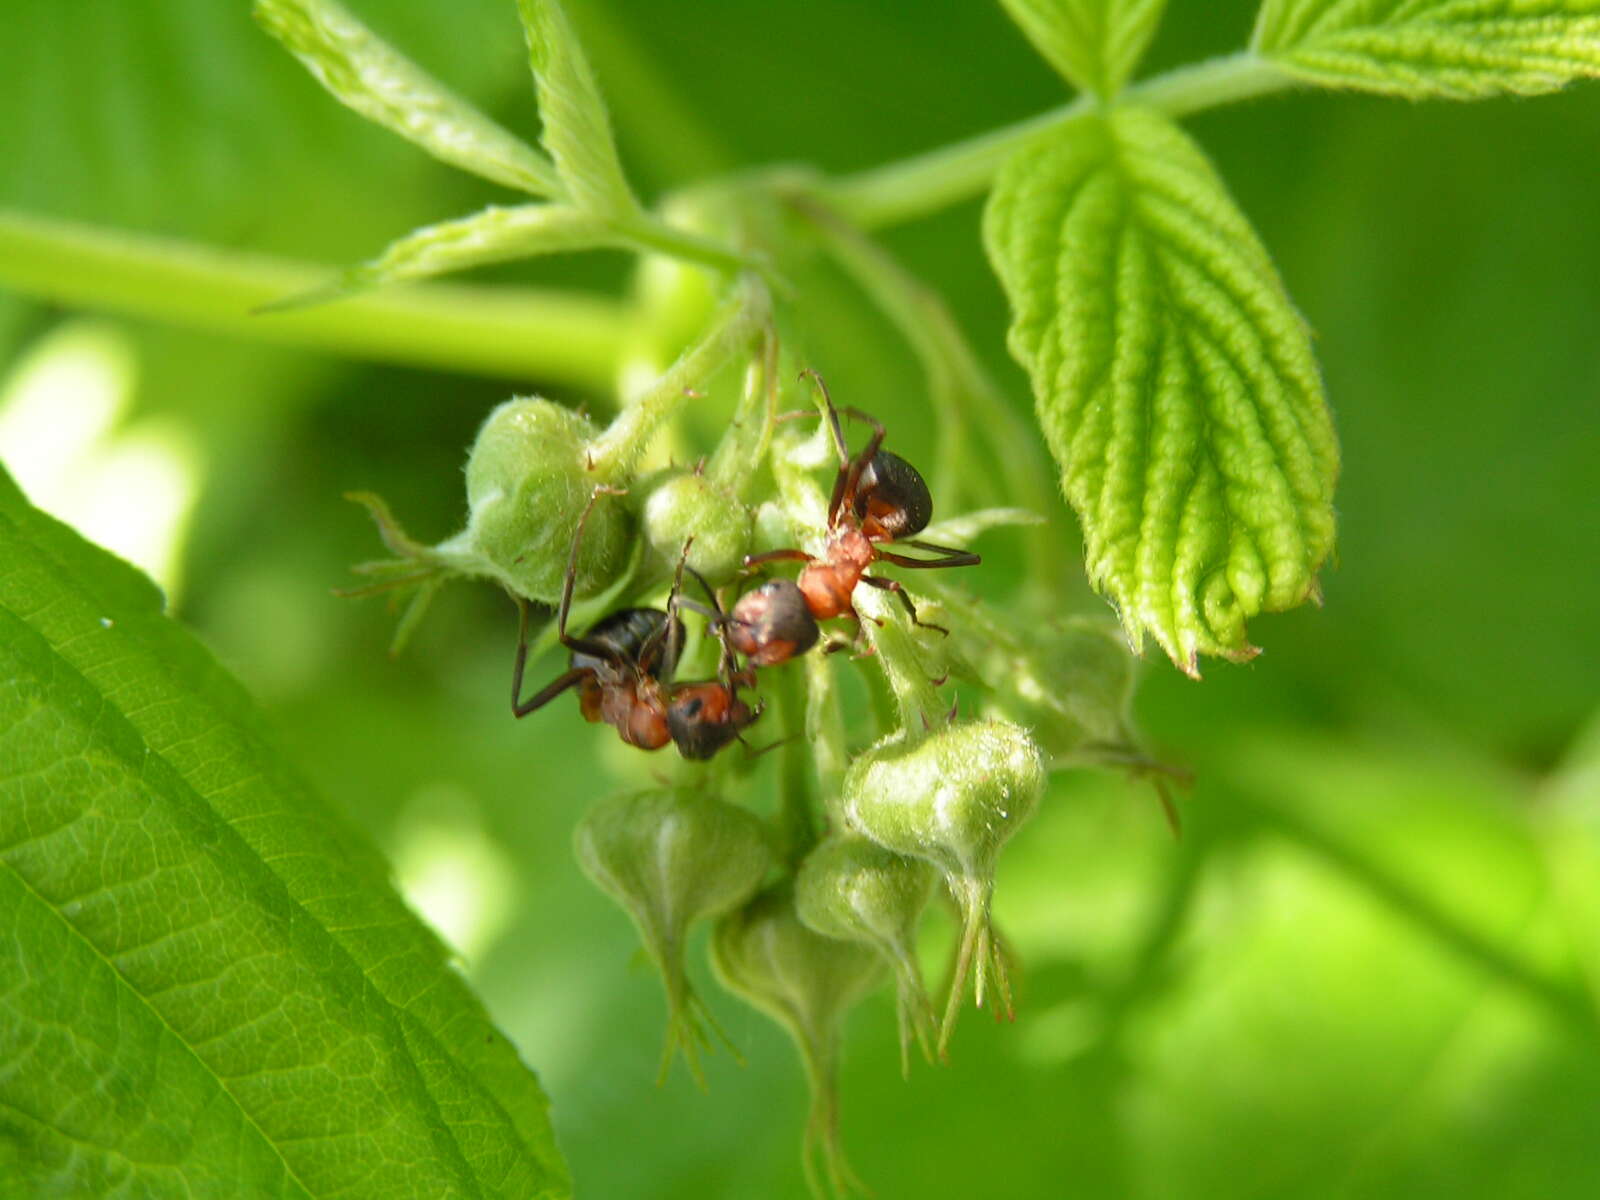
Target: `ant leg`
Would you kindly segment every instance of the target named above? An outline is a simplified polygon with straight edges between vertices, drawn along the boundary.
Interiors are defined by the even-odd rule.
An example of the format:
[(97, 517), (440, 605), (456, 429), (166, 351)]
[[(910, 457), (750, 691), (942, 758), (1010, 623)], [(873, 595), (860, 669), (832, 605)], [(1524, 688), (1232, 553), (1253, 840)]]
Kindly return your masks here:
[(729, 640), (728, 630), (730, 619), (723, 609), (716, 592), (699, 572), (693, 568), (685, 566), (687, 572), (695, 578), (711, 603), (710, 609), (693, 601), (680, 599), (678, 604), (706, 617), (709, 629), (715, 632), (721, 647), (721, 653), (718, 670), (719, 681), (733, 692), (737, 670), (737, 661)]
[(896, 545), (906, 545), (940, 554), (940, 559), (918, 559), (878, 549), (876, 558), (899, 566), (916, 569), (931, 569), (980, 565), (982, 557), (977, 554), (914, 540), (895, 542)]
[(526, 701), (519, 701), (514, 691), (512, 709), (514, 717), (521, 718), (540, 708), (593, 673), (586, 668), (575, 668), (566, 672)]
[(892, 592), (898, 599), (908, 614), (913, 625), (918, 627), (935, 630), (948, 637), (950, 631), (945, 627), (921, 621), (918, 617), (915, 606), (901, 584), (895, 580), (867, 575), (862, 575), (861, 582), (882, 590)]
[(534, 711), (579, 682), (589, 671), (579, 668), (571, 669), (526, 701), (520, 700), (528, 651), (528, 606), (526, 601), (519, 597), (514, 597), (519, 609), (519, 634), (514, 666), (511, 701), (512, 710), (515, 717), (520, 718)]
[(640, 648), (637, 658), (640, 663), (648, 662), (652, 653), (664, 637), (666, 646), (663, 664), (666, 668), (662, 682), (669, 682), (681, 651), (680, 638), (681, 622), (676, 615), (683, 602), (680, 597), (682, 580), (688, 554), (694, 538), (690, 536), (685, 541), (674, 576), (667, 603), (667, 620), (664, 626), (649, 637)]
[(783, 561), (792, 561), (811, 562), (811, 556), (805, 552), (797, 549), (781, 549), (754, 555), (746, 555), (742, 564), (746, 571), (770, 562)]
[[(571, 649), (577, 649), (583, 652), (591, 652), (589, 647), (576, 645), (577, 639), (570, 639), (567, 633), (567, 625), (573, 594), (580, 547), (586, 524), (601, 495), (625, 495), (627, 490), (602, 484), (595, 487), (575, 529), (568, 565), (564, 576), (562, 594), (558, 612), (558, 639)], [(617, 657), (613, 651), (606, 655), (613, 658)], [(527, 612), (524, 607), (524, 621)]]

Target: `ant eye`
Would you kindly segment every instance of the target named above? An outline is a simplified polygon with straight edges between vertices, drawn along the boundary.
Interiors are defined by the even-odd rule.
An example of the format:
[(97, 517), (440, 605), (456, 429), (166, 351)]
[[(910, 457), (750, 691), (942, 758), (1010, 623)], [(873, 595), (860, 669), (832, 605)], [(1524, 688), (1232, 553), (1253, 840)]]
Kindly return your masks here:
[(692, 697), (683, 707), (684, 715), (692, 719), (700, 714), (703, 707), (703, 700), (699, 697)]

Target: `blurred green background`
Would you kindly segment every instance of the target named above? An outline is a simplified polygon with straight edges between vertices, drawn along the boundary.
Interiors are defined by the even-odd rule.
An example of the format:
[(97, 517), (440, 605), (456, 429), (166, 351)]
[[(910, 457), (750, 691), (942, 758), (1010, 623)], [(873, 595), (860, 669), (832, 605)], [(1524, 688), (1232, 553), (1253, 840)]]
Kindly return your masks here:
[[(881, 1197), (1600, 1196), (1600, 731), (1593, 723), (1600, 652), (1597, 393), (1600, 389), (1600, 87), (1533, 101), (1413, 105), (1322, 93), (1283, 96), (1192, 120), (1312, 324), (1345, 452), (1337, 562), (1324, 576), (1326, 605), (1257, 623), (1264, 654), (1247, 668), (1212, 662), (1199, 685), (1152, 658), (1137, 703), (1153, 746), (1198, 774), (1175, 842), (1145, 788), (1112, 775), (1066, 774), (1001, 863), (998, 917), (1026, 965), (1015, 1027), (966, 1017), (948, 1068), (899, 1077), (887, 996), (855, 1015), (844, 1079), (845, 1140), (856, 1168)], [(648, 777), (650, 764), (560, 706), (522, 723), (506, 716), (511, 607), (488, 587), (447, 591), (403, 659), (384, 656), (392, 622), (381, 603), (333, 600), (348, 564), (377, 554), (371, 526), (341, 491), (379, 490), (422, 537), (443, 537), (460, 521), (463, 450), (488, 407), (515, 391), (606, 403), (535, 379), (482, 380), (339, 360), (116, 317), (96, 321), (0, 292), (0, 363), (10, 398), (66, 345), (98, 345), (129, 404), (69, 466), (123, 516), (184, 509), (137, 470), (142, 446), (197, 488), (175, 552), (175, 607), (267, 706), (293, 759), (394, 857), (403, 882), (464, 950), (464, 968), (554, 1096), (554, 1120), (584, 1196), (796, 1197), (804, 1087), (779, 1031), (705, 984), (749, 1066), (713, 1059), (708, 1096), (679, 1075), (653, 1086), (664, 1006), (624, 916), (580, 877), (568, 843), (587, 800)], [(250, 23), (244, 2), (10, 0), (0, 60), (0, 205), (234, 248), (347, 264), (410, 228), (506, 198), (344, 111)], [(570, 5), (610, 99), (626, 162), (647, 195), (721, 169), (789, 160), (844, 173), (930, 148), (1062, 102), (1058, 82), (993, 5), (976, 0), (599, 1)], [(537, 123), (511, 0), (351, 0), (372, 25), (516, 131)], [(880, 415), (912, 462), (930, 448), (916, 364), (860, 297), (840, 283), (807, 316), (810, 356), (840, 395)], [(976, 202), (883, 235), (906, 264), (943, 293), (1019, 407), (1026, 387), (1003, 351), (1004, 305), (979, 249)], [(1242, 46), (1253, 11), (1243, 0), (1174, 0), (1145, 73)], [(618, 290), (623, 257), (591, 256), (494, 271), (485, 278)], [(64, 439), (94, 414), (58, 409)], [(973, 585), (1004, 595), (1003, 565)]]

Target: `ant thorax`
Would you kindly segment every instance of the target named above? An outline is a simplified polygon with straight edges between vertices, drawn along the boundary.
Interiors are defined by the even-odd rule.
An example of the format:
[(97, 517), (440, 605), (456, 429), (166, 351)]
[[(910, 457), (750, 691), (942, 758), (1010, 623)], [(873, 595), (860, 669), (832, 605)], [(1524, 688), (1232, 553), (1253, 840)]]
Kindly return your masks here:
[(859, 529), (848, 526), (831, 531), (823, 555), (809, 563), (800, 573), (797, 583), (814, 617), (821, 620), (853, 612), (852, 597), (856, 585), (874, 559), (876, 553), (868, 537)]

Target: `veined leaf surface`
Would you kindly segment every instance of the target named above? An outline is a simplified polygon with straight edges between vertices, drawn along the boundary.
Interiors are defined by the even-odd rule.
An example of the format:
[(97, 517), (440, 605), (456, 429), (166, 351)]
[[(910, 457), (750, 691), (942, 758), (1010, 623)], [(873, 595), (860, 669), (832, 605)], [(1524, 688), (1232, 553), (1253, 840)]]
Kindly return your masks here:
[(1079, 88), (1109, 99), (1117, 94), (1131, 75), (1160, 22), (1165, 0), (1001, 0), (1004, 8), (1038, 50), (1065, 77)]
[(1074, 121), (1018, 152), (1002, 172), (985, 213), (985, 244), (1013, 306), (1010, 347), (1031, 375), (1040, 421), (1062, 472), (1064, 491), (1083, 522), (1090, 579), (1113, 600), (1136, 646), (1148, 630), (1186, 673), (1197, 674), (1199, 653), (1247, 658), (1246, 621), (1259, 612), (1287, 609), (1315, 594), (1316, 574), (1332, 547), (1337, 447), (1307, 333), (1260, 242), (1198, 147), (1170, 120), (1150, 110), (1123, 109)]
[(0, 1174), (19, 1195), (504, 1196), (564, 1197), (571, 1191), (538, 1084), (452, 968), (440, 943), (400, 902), (375, 851), (339, 823), (279, 756), (248, 698), (195, 640), (161, 612), (161, 596), (143, 576), (29, 505), (0, 471), (0, 1083)]
[(550, 161), (444, 86), (373, 33), (334, 0), (255, 0), (254, 13), (261, 25), (295, 55), (332, 95), (366, 118), (402, 136), (444, 162), (512, 188), (547, 197), (562, 195), (561, 183)]
[(543, 131), (542, 140), (574, 201), (584, 209), (616, 217), (633, 216), (639, 208), (624, 175), (614, 141), (604, 100), (575, 32), (557, 0), (517, 0), (537, 88)]
[(1355, 88), (1415, 98), (1434, 97), (1473, 99), (1502, 93), (1535, 94), (1554, 90), (1577, 78), (1600, 75), (1600, 0), (1365, 0), (1359, 4), (1341, 0), (1266, 0), (1259, 14), (1253, 48), (1290, 70), (1324, 85)]
[(391, 243), (379, 257), (348, 270), (335, 284), (265, 306), (269, 310), (292, 309), (337, 298), (368, 287), (423, 279), (476, 267), (548, 254), (632, 245), (631, 241), (607, 219), (564, 204), (530, 204), (511, 207), (493, 206), (468, 216), (422, 227)]

